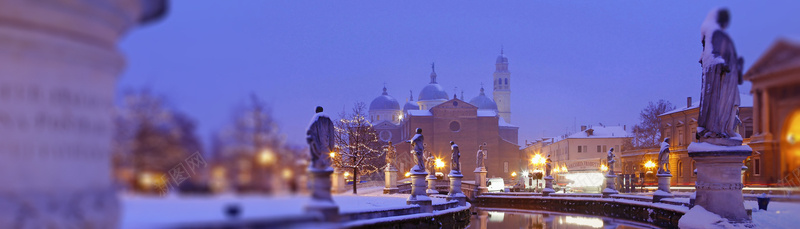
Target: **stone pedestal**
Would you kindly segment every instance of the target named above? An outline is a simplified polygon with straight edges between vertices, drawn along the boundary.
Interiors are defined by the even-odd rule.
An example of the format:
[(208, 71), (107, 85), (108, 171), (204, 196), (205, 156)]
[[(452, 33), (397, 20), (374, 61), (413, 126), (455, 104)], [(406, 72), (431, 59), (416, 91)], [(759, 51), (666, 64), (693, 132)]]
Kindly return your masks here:
[(333, 174), (331, 178), (332, 180), (332, 192), (337, 193), (341, 193), (345, 191), (346, 189), (346, 183), (345, 178), (342, 171), (339, 169), (335, 169)]
[(486, 186), (486, 180), (487, 170), (483, 167), (479, 167), (474, 170), (475, 178), (475, 186), (474, 195), (477, 196), (488, 192), (488, 188)]
[(602, 197), (604, 198), (608, 198), (613, 194), (618, 194), (618, 192), (615, 187), (616, 176), (615, 174), (614, 176), (612, 172), (609, 172), (606, 176), (605, 174), (606, 182), (606, 187), (602, 192)]
[(697, 169), (696, 196), (695, 204), (703, 207), (709, 211), (734, 222), (745, 222), (751, 220), (744, 209), (742, 191), (743, 185), (740, 178), (740, 172), (743, 165), (742, 161), (752, 154), (752, 149), (747, 145), (738, 146), (719, 146), (707, 143), (702, 143), (692, 142), (688, 148), (688, 155), (695, 160)]
[(431, 212), (433, 211), (431, 199), (427, 195), (425, 190), (426, 188), (426, 183), (425, 179), (428, 174), (425, 172), (417, 172), (412, 167), (411, 174), (411, 179), (412, 187), (411, 194), (407, 200), (407, 204), (410, 205), (415, 204), (420, 206), (422, 212)]
[(331, 175), (333, 172), (333, 168), (323, 170), (313, 169), (309, 169), (309, 173), (311, 174), (311, 199), (304, 207), (305, 211), (309, 213), (316, 214), (326, 221), (332, 222), (338, 220), (339, 212), (339, 207), (333, 202), (331, 194), (331, 185), (332, 187)]
[(386, 194), (395, 194), (399, 192), (399, 190), (396, 183), (397, 183), (397, 174), (398, 170), (393, 166), (388, 166), (384, 169), (385, 175), (385, 187), (383, 193)]
[[(165, 13), (165, 1), (151, 0), (109, 1), (71, 1), (44, 0), (40, 1), (0, 1), (0, 109), (0, 228), (117, 228), (120, 210), (116, 192), (112, 183), (112, 176), (136, 179), (138, 174), (128, 174), (123, 171), (113, 171), (111, 165), (112, 139), (114, 132), (113, 105), (120, 73), (124, 71), (125, 59), (117, 46), (120, 39), (134, 27), (160, 17)], [(164, 177), (152, 177), (153, 182), (165, 187), (173, 187), (194, 175), (190, 167), (180, 162), (169, 166), (185, 168)]]
[(463, 175), (459, 172), (455, 171), (451, 171), (448, 175), (450, 182), (450, 189), (448, 194), (446, 198), (448, 201), (453, 200), (458, 200), (460, 206), (466, 206), (466, 197), (463, 193), (462, 188), (462, 181)]
[(545, 178), (544, 176), (545, 183), (545, 187), (542, 191), (542, 196), (548, 196), (552, 193), (555, 193), (555, 191), (553, 188), (552, 181), (553, 183), (554, 178), (550, 176), (546, 176)]
[(426, 194), (429, 196), (433, 194), (439, 194), (438, 190), (436, 190), (436, 187), (435, 187), (437, 179), (435, 175), (431, 174), (432, 175), (428, 175), (426, 179), (427, 181), (427, 187)]
[(661, 201), (661, 199), (667, 198), (671, 198), (675, 197), (671, 194), (670, 187), (670, 183), (672, 175), (668, 173), (663, 173), (665, 174), (657, 174), (658, 182), (658, 189), (653, 195), (653, 197), (652, 202), (655, 203)]

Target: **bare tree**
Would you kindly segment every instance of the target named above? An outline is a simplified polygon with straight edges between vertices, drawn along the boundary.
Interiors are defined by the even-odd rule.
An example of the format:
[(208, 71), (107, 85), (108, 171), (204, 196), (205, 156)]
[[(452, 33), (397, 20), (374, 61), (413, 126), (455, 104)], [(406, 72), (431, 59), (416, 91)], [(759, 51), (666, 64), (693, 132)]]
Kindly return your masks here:
[(366, 106), (364, 102), (356, 102), (351, 114), (341, 113), (341, 118), (336, 124), (336, 146), (338, 155), (334, 158), (333, 165), (345, 169), (352, 169), (353, 173), (353, 194), (357, 193), (357, 185), (359, 177), (377, 172), (382, 161), (378, 159), (384, 154), (380, 148), (376, 132), (372, 125), (367, 119), (365, 114)]
[[(215, 158), (225, 162), (233, 180), (237, 181), (235, 185), (240, 191), (253, 190), (260, 190), (269, 193), (274, 191), (279, 187), (275, 187), (276, 180), (281, 178), (275, 175), (284, 167), (294, 163), (285, 163), (294, 159), (294, 151), (288, 150), (285, 144), (285, 136), (281, 134), (278, 126), (268, 106), (256, 95), (252, 94), (248, 102), (244, 105), (233, 110), (231, 123), (216, 134), (214, 141)], [(239, 174), (244, 174), (244, 178), (252, 176), (253, 182), (240, 179)]]
[(629, 143), (622, 147), (628, 149), (646, 148), (657, 147), (661, 140), (662, 127), (661, 126), (661, 120), (658, 116), (676, 108), (669, 102), (662, 99), (656, 102), (649, 102), (648, 106), (643, 109), (640, 113), (640, 123), (633, 127), (634, 136)]
[[(116, 171), (130, 167), (131, 175), (136, 176), (145, 173), (159, 173), (163, 174), (180, 163), (192, 153), (201, 151), (201, 144), (195, 133), (195, 122), (186, 115), (168, 106), (163, 97), (153, 94), (148, 88), (139, 90), (128, 90), (122, 97), (121, 106), (117, 107), (115, 114), (115, 122), (116, 130), (114, 138), (114, 166)], [(140, 187), (135, 177), (129, 177), (127, 182), (131, 183), (137, 190), (145, 190), (149, 187)]]

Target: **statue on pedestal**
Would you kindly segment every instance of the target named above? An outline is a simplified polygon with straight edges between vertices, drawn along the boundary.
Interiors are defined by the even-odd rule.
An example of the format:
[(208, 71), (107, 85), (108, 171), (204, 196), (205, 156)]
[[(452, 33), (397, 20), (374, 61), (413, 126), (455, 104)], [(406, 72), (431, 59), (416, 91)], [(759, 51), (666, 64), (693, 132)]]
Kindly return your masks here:
[(413, 157), (417, 165), (411, 170), (418, 172), (425, 172), (425, 162), (423, 158), (423, 154), (425, 149), (424, 138), (422, 134), (422, 129), (417, 127), (416, 132), (412, 139), (407, 141), (411, 144)]
[(306, 139), (309, 146), (311, 157), (311, 163), (310, 168), (313, 169), (324, 170), (330, 168), (331, 162), (329, 154), (334, 150), (335, 141), (334, 140), (334, 124), (328, 116), (322, 113), (323, 109), (321, 106), (316, 106), (316, 113), (313, 117), (307, 131), (307, 137)]
[(732, 40), (725, 31), (730, 21), (730, 15), (727, 9), (719, 9), (708, 16), (701, 28), (703, 50), (700, 61), (702, 68), (702, 86), (700, 102), (700, 110), (697, 123), (698, 124), (696, 138), (701, 142), (706, 142), (717, 145), (734, 146), (743, 144), (741, 137), (736, 131), (741, 122), (738, 117), (740, 101), (738, 85), (742, 83), (743, 58), (737, 56)]
[(393, 163), (396, 157), (396, 149), (393, 145), (391, 141), (388, 141), (388, 145), (384, 146), (384, 150), (386, 158), (385, 159), (387, 168), (392, 168), (394, 167)]
[(425, 165), (429, 175), (434, 175), (435, 173), (435, 158), (430, 151), (425, 151), (426, 157)]
[(487, 150), (484, 149), (484, 146), (487, 144), (485, 143), (481, 145), (479, 145), (479, 149), (477, 153), (476, 160), (476, 167), (479, 168), (485, 168), (484, 160), (487, 158), (487, 154), (488, 154)]
[(551, 174), (552, 166), (552, 162), (550, 158), (550, 154), (548, 154), (545, 162), (546, 168), (545, 172), (545, 176), (550, 176)]
[(659, 162), (658, 166), (659, 168), (657, 174), (671, 174), (670, 170), (669, 169), (669, 158), (670, 150), (669, 152), (670, 143), (669, 145), (670, 139), (671, 138), (665, 138), (661, 145), (660, 151), (658, 157)]
[(450, 141), (451, 147), (451, 170), (457, 172), (455, 173), (460, 173), (460, 151), (457, 145), (452, 141)]
[(613, 153), (614, 149), (613, 147), (611, 148), (610, 148), (607, 154), (607, 166), (609, 171), (608, 172), (609, 175), (614, 175), (614, 170), (615, 154)]

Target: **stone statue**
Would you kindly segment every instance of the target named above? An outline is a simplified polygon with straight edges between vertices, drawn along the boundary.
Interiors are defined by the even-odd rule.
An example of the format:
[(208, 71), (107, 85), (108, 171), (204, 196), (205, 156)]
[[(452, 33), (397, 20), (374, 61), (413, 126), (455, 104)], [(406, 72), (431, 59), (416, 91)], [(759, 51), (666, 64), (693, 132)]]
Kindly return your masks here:
[(614, 149), (613, 147), (611, 148), (610, 148), (607, 154), (607, 160), (608, 174), (612, 175), (614, 174), (614, 170), (615, 154), (613, 153)]
[(485, 168), (484, 160), (487, 159), (487, 152), (484, 148), (484, 146), (487, 144), (485, 143), (481, 145), (479, 145), (479, 149), (477, 153), (476, 160), (476, 166), (479, 168), (483, 167)]
[(311, 162), (310, 169), (324, 170), (330, 168), (331, 162), (329, 156), (334, 149), (335, 142), (334, 139), (334, 125), (330, 118), (323, 113), (323, 108), (320, 106), (316, 106), (316, 113), (313, 117), (307, 131), (307, 142), (309, 145), (311, 157)]
[(455, 173), (460, 173), (460, 151), (457, 145), (452, 141), (450, 141), (451, 149), (451, 170), (457, 172)]
[(659, 162), (658, 166), (659, 168), (657, 173), (660, 174), (669, 174), (671, 173), (669, 169), (669, 158), (670, 150), (669, 152), (670, 142), (670, 138), (665, 138), (663, 142), (660, 145), (660, 151), (658, 157)]
[(548, 154), (545, 162), (546, 168), (545, 172), (545, 176), (550, 176), (551, 174), (552, 166), (552, 162), (550, 158), (550, 154)]
[(426, 167), (430, 175), (434, 175), (435, 173), (435, 158), (430, 151), (426, 151), (425, 153), (427, 157), (426, 158)]
[(742, 123), (738, 118), (738, 113), (740, 102), (738, 87), (742, 82), (743, 59), (738, 57), (731, 38), (725, 31), (730, 21), (730, 15), (727, 9), (720, 9), (711, 12), (706, 19), (701, 28), (703, 50), (700, 61), (703, 70), (702, 86), (700, 102), (700, 108), (696, 138), (701, 142), (707, 142), (718, 145), (742, 145), (741, 137), (736, 131), (736, 127)]
[(415, 160), (416, 166), (411, 170), (418, 172), (424, 172), (425, 170), (423, 155), (425, 147), (424, 144), (424, 138), (422, 134), (422, 129), (417, 127), (416, 132), (412, 139), (407, 141), (411, 144), (412, 149), (411, 153), (413, 154)]
[(384, 150), (386, 154), (386, 159), (385, 157), (386, 165), (386, 166), (390, 168), (394, 167), (393, 163), (396, 158), (396, 149), (391, 141), (388, 141), (388, 145), (384, 146)]

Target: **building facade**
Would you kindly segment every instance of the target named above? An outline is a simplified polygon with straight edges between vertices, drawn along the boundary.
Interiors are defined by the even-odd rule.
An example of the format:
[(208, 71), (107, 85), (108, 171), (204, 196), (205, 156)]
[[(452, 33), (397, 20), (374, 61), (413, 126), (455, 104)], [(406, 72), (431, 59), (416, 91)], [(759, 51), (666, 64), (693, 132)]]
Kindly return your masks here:
[(784, 40), (779, 40), (770, 47), (753, 65), (744, 76), (745, 80), (752, 82), (752, 87), (750, 92), (753, 96), (754, 112), (754, 132), (749, 144), (754, 151), (751, 162), (759, 162), (752, 165), (751, 180), (754, 184), (759, 184), (772, 186), (776, 185), (794, 187), (800, 187), (800, 44)]
[[(478, 95), (467, 102), (463, 98), (457, 98), (455, 94), (449, 95), (439, 83), (439, 79), (433, 64), (429, 83), (424, 86), (418, 95), (418, 101), (414, 102), (413, 93), (401, 108), (399, 102), (388, 94), (388, 90), (384, 88), (383, 93), (372, 101), (369, 110), (369, 117), (381, 140), (384, 144), (390, 141), (396, 146), (398, 154), (397, 166), (400, 171), (407, 172), (414, 164), (411, 156), (409, 143), (405, 142), (415, 134), (416, 128), (421, 128), (425, 137), (426, 149), (446, 163), (440, 172), (447, 174), (450, 169), (450, 140), (459, 145), (461, 156), (461, 169), (467, 180), (473, 177), (472, 171), (476, 168), (476, 156), (479, 146), (485, 144), (485, 148), (488, 152), (488, 157), (485, 161), (488, 172), (487, 177), (501, 177), (505, 179), (512, 179), (511, 173), (520, 167), (518, 139), (518, 127), (509, 124), (504, 117), (510, 117), (510, 94), (508, 60), (502, 52), (495, 64), (495, 86), (493, 91), (494, 99), (488, 97), (483, 87)], [(498, 82), (502, 82), (503, 87), (497, 87)]]

